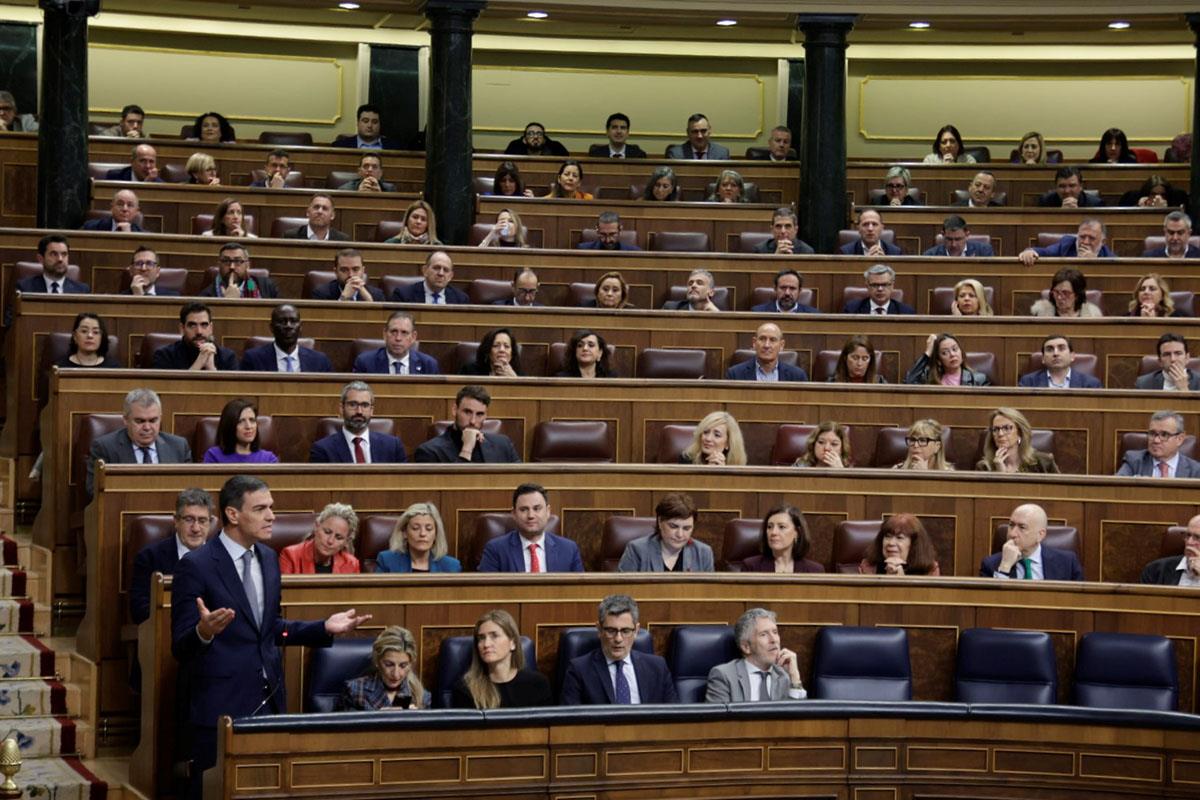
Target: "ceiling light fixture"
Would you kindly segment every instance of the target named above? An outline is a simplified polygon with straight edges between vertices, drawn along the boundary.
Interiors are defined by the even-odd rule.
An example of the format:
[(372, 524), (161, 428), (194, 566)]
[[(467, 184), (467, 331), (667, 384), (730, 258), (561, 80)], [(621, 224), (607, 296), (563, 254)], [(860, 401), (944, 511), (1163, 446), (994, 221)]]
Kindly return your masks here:
[(345, 10), (357, 10), (360, 8), (360, 4), (355, 2), (339, 2), (338, 7)]
[(536, 10), (527, 12), (526, 16), (529, 18), (539, 20), (547, 19), (549, 16), (548, 12), (544, 11)]
[(735, 19), (721, 19), (717, 20), (715, 24), (722, 27), (729, 27), (736, 26), (739, 22)]
[(916, 30), (923, 30), (930, 29), (932, 26), (930, 22), (926, 21), (915, 21), (909, 23), (908, 28)]
[(1109, 23), (1107, 27), (1114, 30), (1126, 30), (1131, 28), (1131, 23), (1127, 21), (1116, 21)]

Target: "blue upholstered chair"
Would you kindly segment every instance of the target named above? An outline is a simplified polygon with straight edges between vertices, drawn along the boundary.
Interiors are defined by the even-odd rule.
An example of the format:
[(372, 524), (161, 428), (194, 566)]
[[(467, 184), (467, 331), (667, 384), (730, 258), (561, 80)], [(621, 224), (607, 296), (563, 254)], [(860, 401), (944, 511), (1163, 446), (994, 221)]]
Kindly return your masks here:
[(738, 657), (740, 653), (734, 640), (732, 625), (684, 625), (675, 628), (671, 634), (668, 647), (667, 661), (681, 703), (701, 703), (705, 701), (705, 693), (708, 674), (712, 667)]
[(1094, 632), (1083, 636), (1078, 645), (1075, 674), (1075, 704), (1082, 706), (1105, 708), (1175, 711), (1178, 707), (1179, 684), (1173, 643), (1163, 636)]
[(822, 628), (816, 636), (812, 686), (809, 697), (816, 699), (899, 701), (910, 701), (913, 687), (906, 629), (897, 628), (842, 627), (831, 626)]
[(956, 677), (956, 696), (960, 703), (1056, 704), (1057, 692), (1056, 661), (1050, 635), (1041, 631), (1016, 631), (973, 628), (962, 631), (958, 645)]
[[(570, 660), (591, 652), (600, 647), (598, 630), (593, 626), (568, 628), (560, 634), (556, 662), (554, 688), (556, 698), (561, 689)], [(636, 636), (632, 649), (649, 654), (654, 654), (653, 642), (648, 630), (640, 628)]]
[[(443, 640), (439, 649), (436, 666), (437, 690), (433, 694), (433, 703), (435, 707), (446, 709), (453, 707), (453, 686), (465, 674), (471, 663), (471, 653), (474, 646), (474, 636), (457, 636)], [(524, 656), (526, 668), (536, 669), (536, 660), (533, 642), (526, 636), (521, 636), (521, 645)]]
[(371, 668), (372, 638), (337, 638), (330, 647), (310, 648), (311, 655), (307, 688), (304, 695), (303, 709), (305, 713), (334, 711), (346, 681), (366, 674)]

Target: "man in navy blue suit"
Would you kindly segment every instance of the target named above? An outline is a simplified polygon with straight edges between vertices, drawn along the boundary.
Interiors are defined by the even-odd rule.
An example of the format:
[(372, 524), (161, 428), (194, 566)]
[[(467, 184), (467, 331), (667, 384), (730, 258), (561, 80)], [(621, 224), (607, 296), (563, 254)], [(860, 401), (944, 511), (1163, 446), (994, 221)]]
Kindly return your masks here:
[(1075, 357), (1072, 345), (1068, 337), (1060, 334), (1051, 334), (1044, 339), (1041, 345), (1043, 369), (1022, 375), (1019, 379), (1019, 386), (1033, 388), (1082, 388), (1093, 389), (1102, 388), (1101, 382), (1093, 376), (1072, 369)]
[(860, 211), (857, 229), (859, 234), (859, 239), (842, 246), (838, 251), (847, 255), (862, 255), (874, 257), (894, 256), (903, 254), (902, 248), (883, 240), (882, 236), (885, 229), (880, 213), (873, 209), (865, 209)]
[(754, 358), (729, 367), (725, 375), (726, 380), (758, 381), (763, 382), (798, 381), (808, 381), (808, 375), (802, 368), (784, 363), (778, 359), (786, 344), (781, 329), (774, 323), (768, 322), (760, 325), (757, 329), (753, 340)]
[(813, 248), (797, 236), (797, 219), (796, 212), (789, 206), (784, 206), (776, 209), (772, 216), (772, 237), (754, 248), (754, 252), (764, 254), (790, 255), (797, 254), (815, 254)]
[(532, 269), (527, 267), (517, 268), (512, 281), (513, 297), (503, 300), (493, 301), (492, 305), (509, 306), (540, 307), (544, 305), (536, 300), (540, 284), (538, 277)]
[(179, 561), (174, 576), (172, 599), (172, 652), (190, 678), (190, 722), (192, 730), (191, 797), (200, 797), (202, 772), (216, 763), (216, 722), (221, 715), (241, 717), (264, 713), (282, 713), (287, 707), (280, 645), (330, 646), (333, 636), (351, 631), (371, 618), (349, 609), (317, 621), (284, 620), (280, 613), (280, 573), (277, 555), (266, 542), (270, 539), (274, 519), (272, 495), (266, 483), (254, 476), (238, 475), (227, 480), (220, 492), (219, 505), (223, 532)]
[(140, 296), (179, 296), (179, 291), (158, 286), (157, 281), (160, 275), (161, 266), (155, 250), (140, 244), (134, 252), (127, 270), (130, 277), (130, 285), (121, 291), (121, 295)]
[(588, 242), (581, 242), (576, 249), (615, 251), (641, 251), (640, 247), (634, 244), (628, 244), (621, 241), (621, 234), (623, 229), (618, 212), (613, 211), (604, 211), (598, 217), (595, 240)]
[(406, 375), (417, 374), (437, 375), (441, 373), (437, 360), (417, 350), (418, 337), (413, 316), (407, 311), (397, 310), (389, 316), (384, 333), (384, 347), (361, 353), (355, 360), (352, 372), (359, 373)]
[[(42, 274), (32, 276), (16, 282), (15, 290), (22, 293), (86, 294), (91, 292), (89, 285), (72, 279), (67, 276), (70, 255), (68, 238), (59, 234), (49, 234), (38, 241), (36, 260), (42, 267)], [(10, 324), (13, 307), (11, 303), (7, 307), (5, 325)]]
[(858, 300), (847, 301), (841, 313), (852, 314), (891, 315), (911, 315), (916, 313), (912, 307), (894, 298), (895, 284), (895, 272), (890, 266), (883, 264), (875, 264), (864, 273), (868, 290), (868, 297)]
[(1037, 202), (1038, 207), (1056, 207), (1073, 209), (1104, 206), (1103, 200), (1097, 195), (1089, 195), (1085, 189), (1082, 171), (1079, 167), (1071, 166), (1062, 166), (1055, 173), (1055, 189), (1049, 191), (1040, 196)]
[(115, 193), (110, 204), (110, 213), (88, 220), (81, 226), (81, 230), (109, 232), (143, 232), (141, 226), (135, 221), (138, 215), (140, 207), (138, 197), (132, 190), (122, 189)]
[(243, 355), (240, 367), (242, 371), (313, 372), (333, 372), (332, 365), (328, 357), (318, 351), (299, 345), (302, 326), (301, 318), (296, 308), (288, 303), (273, 309), (270, 320), (270, 328), (274, 339), (272, 343), (247, 350)]
[(177, 495), (174, 517), (174, 535), (143, 547), (135, 557), (129, 593), (131, 619), (137, 625), (149, 618), (151, 576), (156, 572), (173, 575), (179, 560), (204, 544), (211, 530), (211, 524), (215, 511), (211, 497), (206, 491), (198, 488), (187, 488)]
[(538, 484), (525, 483), (514, 489), (512, 514), (517, 528), (487, 542), (476, 571), (483, 572), (541, 573), (546, 572), (584, 572), (579, 547), (570, 539), (546, 531), (551, 513), (546, 490)]
[(973, 257), (994, 257), (994, 252), (990, 243), (976, 242), (969, 239), (970, 231), (966, 221), (960, 215), (951, 215), (944, 220), (942, 231), (943, 242), (926, 250), (923, 255), (928, 256)]
[(775, 300), (751, 307), (753, 312), (779, 313), (819, 313), (818, 309), (799, 302), (799, 296), (803, 283), (803, 277), (793, 268), (783, 268), (777, 274), (774, 282)]
[(355, 248), (343, 248), (338, 251), (334, 258), (335, 279), (313, 291), (311, 299), (368, 302), (385, 300), (382, 290), (370, 284), (362, 254)]
[(398, 437), (369, 431), (369, 426), (373, 413), (373, 393), (368, 384), (357, 380), (346, 384), (341, 394), (342, 429), (313, 443), (310, 449), (309, 463), (407, 463), (404, 445)]
[(422, 268), (424, 281), (396, 288), (391, 299), (395, 302), (434, 304), (469, 304), (469, 298), (465, 293), (449, 284), (453, 278), (453, 264), (449, 255), (444, 250), (431, 252)]
[(1065, 235), (1056, 242), (1045, 247), (1030, 247), (1018, 254), (1019, 261), (1026, 266), (1033, 266), (1040, 257), (1067, 258), (1115, 258), (1116, 254), (1105, 244), (1106, 230), (1104, 223), (1097, 218), (1086, 218), (1079, 223), (1076, 235)]
[(157, 155), (155, 148), (148, 144), (139, 144), (133, 148), (130, 165), (123, 168), (119, 168), (107, 171), (105, 180), (147, 182), (164, 182), (159, 175), (156, 161)]
[(1175, 259), (1194, 258), (1200, 258), (1200, 247), (1191, 244), (1192, 224), (1190, 217), (1181, 210), (1175, 210), (1165, 216), (1163, 226), (1163, 230), (1165, 242), (1164, 246), (1147, 250), (1142, 254), (1142, 258), (1171, 258)]
[(1008, 537), (1000, 552), (985, 557), (981, 563), (980, 576), (1002, 579), (1037, 580), (1061, 580), (1084, 581), (1082, 566), (1074, 552), (1042, 546), (1048, 522), (1045, 510), (1036, 504), (1024, 504), (1013, 510), (1008, 525)]
[(403, 148), (401, 143), (381, 134), (381, 117), (379, 107), (373, 104), (367, 103), (359, 106), (356, 113), (357, 129), (356, 135), (338, 137), (331, 146), (346, 148), (398, 150)]
[(678, 703), (678, 698), (673, 679), (664, 659), (656, 655), (633, 650), (633, 646), (640, 627), (638, 605), (629, 595), (609, 595), (600, 602), (598, 612), (599, 648), (571, 660), (564, 677), (560, 700), (561, 705), (616, 705)]

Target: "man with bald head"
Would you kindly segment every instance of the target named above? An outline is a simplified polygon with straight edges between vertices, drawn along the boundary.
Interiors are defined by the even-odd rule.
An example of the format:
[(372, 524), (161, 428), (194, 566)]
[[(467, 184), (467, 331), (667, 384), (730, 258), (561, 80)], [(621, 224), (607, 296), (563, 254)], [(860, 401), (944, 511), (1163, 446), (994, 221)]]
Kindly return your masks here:
[(157, 153), (154, 147), (148, 144), (139, 144), (133, 148), (130, 166), (109, 170), (104, 177), (108, 180), (146, 182), (163, 182), (157, 167)]
[(901, 248), (884, 240), (883, 235), (885, 228), (880, 213), (873, 209), (865, 209), (860, 212), (857, 228), (859, 237), (856, 241), (843, 245), (839, 250), (840, 254), (877, 257), (903, 255)]
[(1042, 542), (1046, 535), (1048, 522), (1045, 510), (1037, 504), (1023, 504), (1014, 509), (1009, 519), (1007, 538), (1000, 552), (987, 556), (981, 563), (980, 574), (984, 577), (1019, 580), (1060, 580), (1083, 581), (1082, 566), (1074, 552), (1043, 546)]
[(1140, 582), (1146, 584), (1200, 587), (1200, 513), (1189, 520), (1184, 537), (1184, 552), (1182, 557), (1169, 556), (1150, 562), (1141, 573)]
[(109, 213), (103, 216), (88, 220), (81, 226), (82, 230), (116, 232), (143, 232), (142, 228), (136, 221), (140, 208), (138, 196), (131, 190), (123, 189), (115, 193), (111, 202)]
[(724, 376), (728, 380), (735, 380), (769, 382), (792, 381), (808, 381), (808, 376), (803, 369), (783, 362), (779, 358), (785, 344), (784, 337), (779, 326), (771, 321), (760, 325), (756, 331), (752, 344), (756, 357), (730, 367)]

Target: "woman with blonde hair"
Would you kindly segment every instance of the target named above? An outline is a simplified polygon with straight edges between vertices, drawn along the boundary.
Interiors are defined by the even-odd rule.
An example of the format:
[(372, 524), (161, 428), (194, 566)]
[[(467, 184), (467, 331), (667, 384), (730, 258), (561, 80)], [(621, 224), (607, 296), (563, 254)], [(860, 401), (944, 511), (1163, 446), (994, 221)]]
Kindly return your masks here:
[(584, 302), (583, 307), (592, 307), (606, 309), (617, 309), (633, 307), (628, 300), (629, 288), (627, 283), (619, 271), (611, 271), (603, 274), (598, 278), (594, 286), (594, 298)]
[(397, 522), (390, 539), (388, 549), (378, 554), (376, 572), (408, 573), (415, 572), (440, 573), (457, 573), (462, 571), (461, 564), (458, 559), (448, 555), (448, 545), (442, 518), (435, 504), (427, 502), (419, 502), (410, 505)]
[(1163, 317), (1186, 316), (1183, 312), (1177, 310), (1170, 294), (1170, 287), (1168, 281), (1157, 273), (1150, 273), (1139, 279), (1130, 302), (1128, 316), (1135, 317)]
[(189, 177), (187, 183), (197, 185), (219, 185), (220, 181), (215, 160), (212, 156), (202, 152), (192, 153), (185, 165), (185, 169)]
[(525, 248), (529, 246), (526, 240), (526, 230), (517, 212), (506, 208), (498, 212), (496, 220), (492, 228), (480, 243), (479, 247), (506, 247)]
[(985, 433), (983, 456), (976, 464), (976, 471), (991, 471), (1011, 473), (1028, 473), (1059, 474), (1060, 470), (1055, 462), (1053, 454), (1035, 450), (1032, 445), (1032, 429), (1027, 419), (1018, 409), (1001, 407), (992, 411), (989, 417), (989, 425)]
[(951, 314), (955, 316), (993, 316), (994, 312), (987, 300), (985, 289), (979, 280), (968, 278), (959, 281), (954, 287), (954, 301), (951, 307)]
[(423, 200), (419, 199), (412, 203), (406, 208), (401, 233), (386, 240), (386, 243), (399, 244), (442, 245), (437, 236), (435, 214), (430, 204)]
[(943, 445), (943, 426), (937, 421), (930, 418), (915, 421), (910, 427), (905, 439), (907, 450), (906, 459), (892, 467), (896, 469), (919, 470), (953, 470), (954, 466), (947, 461)]
[(346, 681), (336, 709), (343, 711), (357, 711), (430, 708), (431, 695), (424, 687), (414, 667), (417, 660), (417, 648), (412, 632), (400, 626), (389, 626), (378, 635), (373, 644), (371, 658), (372, 670), (366, 674)]
[(1022, 136), (1012, 162), (1029, 165), (1043, 165), (1047, 163), (1047, 154), (1043, 136), (1039, 132), (1031, 131)]
[(354, 541), (360, 520), (351, 505), (339, 503), (329, 503), (317, 516), (313, 529), (302, 542), (284, 548), (279, 555), (279, 567), (282, 574), (351, 574), (361, 572), (359, 560), (353, 555)]
[(518, 626), (512, 616), (504, 609), (494, 609), (483, 614), (474, 626), (474, 644), (471, 663), (465, 674), (455, 684), (452, 691), (454, 707), (483, 709), (542, 706), (553, 705), (549, 682), (540, 672), (525, 667)]
[(720, 466), (731, 465), (745, 465), (747, 461), (743, 437), (736, 419), (725, 411), (714, 411), (703, 418), (696, 427), (691, 444), (681, 453), (679, 461), (684, 464)]

